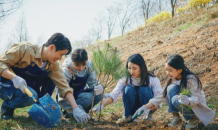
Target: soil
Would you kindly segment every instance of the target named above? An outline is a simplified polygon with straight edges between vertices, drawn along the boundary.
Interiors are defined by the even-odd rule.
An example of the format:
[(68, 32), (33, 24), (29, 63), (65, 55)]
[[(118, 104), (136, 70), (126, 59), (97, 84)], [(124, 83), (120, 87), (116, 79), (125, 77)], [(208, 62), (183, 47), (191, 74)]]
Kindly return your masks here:
[[(218, 12), (218, 4), (210, 7), (204, 8), (200, 10), (195, 11), (190, 14), (184, 14), (181, 16), (165, 22), (151, 25), (128, 33), (126, 35), (93, 45), (85, 49), (89, 52), (89, 58), (91, 59), (93, 50), (97, 48), (103, 48), (104, 43), (108, 43), (114, 46), (116, 46), (120, 53), (122, 60), (125, 63), (128, 57), (133, 54), (138, 53), (142, 55), (145, 59), (148, 70), (153, 71), (160, 80), (163, 87), (168, 77), (165, 72), (164, 64), (167, 58), (168, 57), (173, 54), (179, 54), (184, 57), (186, 66), (199, 77), (202, 83), (203, 87), (206, 97), (208, 106), (210, 104), (215, 105), (211, 107), (217, 114), (218, 106), (218, 102), (210, 99), (218, 99), (218, 50), (218, 18), (210, 18), (210, 15), (214, 12)], [(181, 129), (181, 124), (175, 127), (170, 127), (167, 125), (172, 119), (172, 115), (167, 112), (168, 110), (166, 105), (162, 109), (158, 109), (153, 115), (154, 121), (143, 121), (131, 123), (126, 124), (122, 126), (118, 126), (115, 121), (122, 116), (123, 108), (121, 107), (113, 113), (109, 113), (103, 116), (102, 122), (93, 126), (90, 122), (87, 127), (80, 127), (76, 126), (76, 129), (108, 129), (115, 130), (119, 129), (123, 130), (130, 129), (136, 129), (138, 130), (143, 129), (160, 130), (158, 129), (168, 130)], [(218, 129), (218, 113), (212, 121), (208, 126), (204, 127), (200, 121), (198, 129), (204, 129), (213, 130)], [(175, 31), (184, 24), (188, 24), (189, 23), (193, 24), (190, 28), (179, 31)], [(108, 92), (112, 91), (116, 83), (114, 83), (110, 88), (106, 88)], [(121, 98), (118, 102), (122, 102)]]

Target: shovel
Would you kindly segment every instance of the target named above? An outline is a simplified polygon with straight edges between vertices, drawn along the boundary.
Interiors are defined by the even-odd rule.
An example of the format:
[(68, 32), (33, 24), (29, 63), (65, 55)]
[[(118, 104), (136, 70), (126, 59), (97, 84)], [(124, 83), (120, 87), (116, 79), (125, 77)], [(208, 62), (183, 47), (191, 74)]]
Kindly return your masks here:
[[(40, 125), (49, 128), (56, 127), (60, 125), (61, 119), (61, 111), (59, 107), (55, 101), (51, 98), (49, 94), (47, 94), (41, 98), (37, 100), (27, 87), (24, 84), (24, 90), (27, 95), (33, 99), (33, 105), (29, 110), (28, 112), (31, 117)], [(11, 69), (9, 70), (14, 73)]]

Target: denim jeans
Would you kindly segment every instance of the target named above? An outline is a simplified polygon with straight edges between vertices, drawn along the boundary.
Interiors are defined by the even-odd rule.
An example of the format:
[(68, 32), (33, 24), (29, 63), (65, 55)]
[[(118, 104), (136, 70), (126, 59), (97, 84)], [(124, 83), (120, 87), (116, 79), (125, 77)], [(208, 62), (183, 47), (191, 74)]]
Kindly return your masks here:
[[(91, 108), (93, 98), (94, 92), (95, 91), (92, 91), (88, 92), (83, 92), (79, 94), (76, 100), (77, 105), (81, 105), (86, 112), (88, 113)], [(62, 100), (58, 102), (58, 103), (62, 108), (67, 110), (70, 112), (73, 112), (68, 110), (73, 110), (72, 109), (72, 108), (70, 104), (69, 104), (67, 100)], [(95, 95), (94, 103), (93, 106), (94, 106), (100, 102), (102, 97), (102, 94), (98, 95)]]
[(131, 115), (131, 116), (134, 115), (134, 114), (138, 108), (139, 108), (143, 105), (147, 104), (149, 101), (149, 100), (153, 98), (153, 93), (150, 87), (147, 87), (143, 86), (139, 87), (138, 94), (134, 86), (128, 85), (130, 86), (126, 86), (123, 92), (123, 96), (124, 110), (125, 108), (123, 116), (127, 117)]
[[(33, 102), (32, 98), (28, 96), (28, 95), (24, 93), (19, 89), (17, 89), (13, 95), (14, 96), (10, 99), (2, 99), (4, 100), (3, 105), (10, 108), (21, 108), (32, 105), (33, 103)], [(28, 88), (37, 99), (38, 97), (38, 96), (36, 92), (32, 88), (28, 87)], [(6, 97), (8, 96), (3, 94), (5, 93), (1, 93), (1, 96), (0, 97)], [(3, 88), (2, 86), (1, 91), (4, 91), (4, 87)]]
[(178, 98), (179, 88), (176, 84), (172, 84), (168, 86), (167, 89), (167, 96), (169, 103), (169, 108), (168, 112), (171, 113), (178, 113), (178, 112), (182, 113), (183, 110), (183, 118), (184, 116), (185, 120), (188, 120), (192, 118), (194, 114), (195, 113), (191, 110), (193, 109), (189, 110), (188, 107), (189, 106), (183, 105), (177, 101), (180, 99)]

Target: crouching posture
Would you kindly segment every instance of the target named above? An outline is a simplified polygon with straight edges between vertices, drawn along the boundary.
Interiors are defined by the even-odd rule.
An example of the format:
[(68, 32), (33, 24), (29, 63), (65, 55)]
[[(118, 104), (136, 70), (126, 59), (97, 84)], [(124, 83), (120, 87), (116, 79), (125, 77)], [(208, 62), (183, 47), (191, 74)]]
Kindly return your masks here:
[[(74, 91), (73, 95), (76, 102), (80, 107), (80, 108), (85, 110), (87, 114), (91, 108), (93, 97), (95, 92), (94, 105), (95, 105), (100, 102), (100, 101), (102, 97), (103, 87), (102, 85), (98, 83), (100, 85), (96, 85), (97, 81), (95, 73), (92, 69), (92, 62), (88, 60), (88, 56), (86, 50), (84, 49), (75, 49), (72, 54), (71, 56), (67, 57), (63, 63), (62, 67), (64, 74), (65, 77), (70, 87), (74, 89)], [(60, 97), (60, 92), (58, 92), (56, 98), (57, 96), (57, 101), (60, 106), (66, 111), (62, 112), (64, 113), (65, 117), (71, 117), (72, 115), (71, 106), (67, 100)], [(84, 116), (81, 122), (85, 122), (86, 121), (88, 117)], [(77, 117), (75, 119), (78, 121)]]
[[(169, 77), (169, 78), (164, 89), (163, 93), (161, 93), (156, 97), (150, 100), (148, 104), (145, 105), (147, 110), (148, 109), (152, 107), (157, 106), (161, 103), (161, 102), (165, 100), (169, 107), (168, 113), (172, 113), (173, 117), (173, 118), (172, 122), (167, 125), (172, 126), (173, 126), (181, 122), (182, 121), (180, 117), (178, 112), (180, 112), (188, 123), (185, 128), (194, 128), (197, 126), (198, 120), (199, 119), (202, 121), (205, 126), (209, 124), (215, 116), (215, 112), (206, 106), (205, 94), (204, 93), (202, 89), (202, 85), (201, 82), (198, 77), (194, 74), (185, 66), (184, 61), (184, 59), (179, 55), (175, 54), (170, 56), (167, 60), (165, 64), (165, 68), (166, 72)], [(183, 90), (189, 91), (191, 92), (187, 95), (180, 95), (180, 94)]]
[[(143, 58), (140, 54), (134, 54), (129, 57), (126, 64), (126, 69), (128, 69), (128, 75), (130, 75), (119, 80), (116, 86), (112, 92), (108, 94), (108, 93), (104, 95), (106, 99), (101, 106), (101, 109), (103, 109), (108, 105), (114, 102), (120, 97), (122, 96), (123, 98), (124, 109), (123, 118), (118, 119), (117, 123), (120, 124), (125, 123), (131, 121), (136, 114), (138, 109), (142, 110), (146, 107), (144, 105), (148, 103), (150, 99), (152, 99), (158, 95), (160, 93), (162, 93), (162, 88), (159, 80), (152, 72), (148, 72), (147, 69), (145, 62)], [(141, 114), (141, 117), (145, 116), (149, 116), (146, 119), (152, 120), (152, 117), (151, 112), (147, 111), (143, 111), (145, 112)], [(92, 109), (93, 112), (98, 113), (100, 110), (100, 106), (97, 106)]]
[[(51, 95), (54, 89), (54, 82), (59, 89), (61, 98), (64, 98), (70, 102), (72, 107), (75, 108), (78, 106), (71, 99), (73, 96), (73, 89), (69, 87), (69, 86), (57, 61), (57, 60), (61, 60), (62, 56), (70, 54), (71, 48), (70, 41), (63, 34), (59, 33), (54, 33), (51, 37), (44, 45), (39, 46), (36, 44), (27, 42), (17, 43), (15, 44), (8, 50), (2, 55), (0, 57), (0, 98), (4, 101), (1, 106), (1, 119), (9, 119), (13, 118), (14, 108), (21, 108), (34, 104), (31, 98), (25, 94), (24, 89), (24, 85), (28, 86), (28, 89), (32, 92), (34, 96), (39, 98), (48, 93)], [(10, 67), (14, 73), (9, 70)], [(81, 114), (76, 116), (81, 117)]]

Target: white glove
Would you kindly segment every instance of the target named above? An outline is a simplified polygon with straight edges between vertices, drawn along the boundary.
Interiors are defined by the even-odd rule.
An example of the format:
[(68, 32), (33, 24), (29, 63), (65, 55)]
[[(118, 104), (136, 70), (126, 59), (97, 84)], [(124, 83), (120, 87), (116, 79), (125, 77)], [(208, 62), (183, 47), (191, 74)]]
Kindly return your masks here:
[(189, 103), (189, 97), (185, 95), (179, 95), (178, 98), (180, 99), (177, 101), (184, 105), (189, 105), (190, 101)]
[(150, 111), (150, 109), (147, 109), (144, 113), (139, 116), (139, 119), (147, 119)]
[(18, 76), (17, 76), (13, 78), (12, 81), (14, 85), (15, 88), (19, 89), (24, 93), (25, 93), (24, 89), (24, 85), (26, 85), (27, 87), (27, 85), (26, 81), (22, 78)]
[(199, 101), (198, 97), (192, 97), (194, 96), (190, 97), (189, 96), (189, 100), (190, 106), (192, 106), (193, 107), (199, 103)]
[[(91, 112), (95, 112), (97, 114), (100, 110), (100, 105), (96, 106), (91, 110)], [(101, 108), (101, 112), (104, 108), (104, 105), (102, 103)]]
[(87, 122), (90, 118), (90, 116), (82, 110), (79, 108), (79, 106), (73, 109), (73, 115), (76, 121), (79, 122)]
[(100, 83), (99, 85), (94, 87), (94, 90), (96, 95), (100, 95), (103, 91), (103, 87)]
[[(137, 115), (140, 116), (146, 116), (147, 112), (148, 114), (150, 113), (146, 111), (148, 111), (147, 107), (144, 105), (138, 109), (132, 117), (133, 120)], [(143, 112), (142, 113), (142, 111), (143, 111)], [(147, 116), (148, 116), (148, 115), (147, 114)]]

